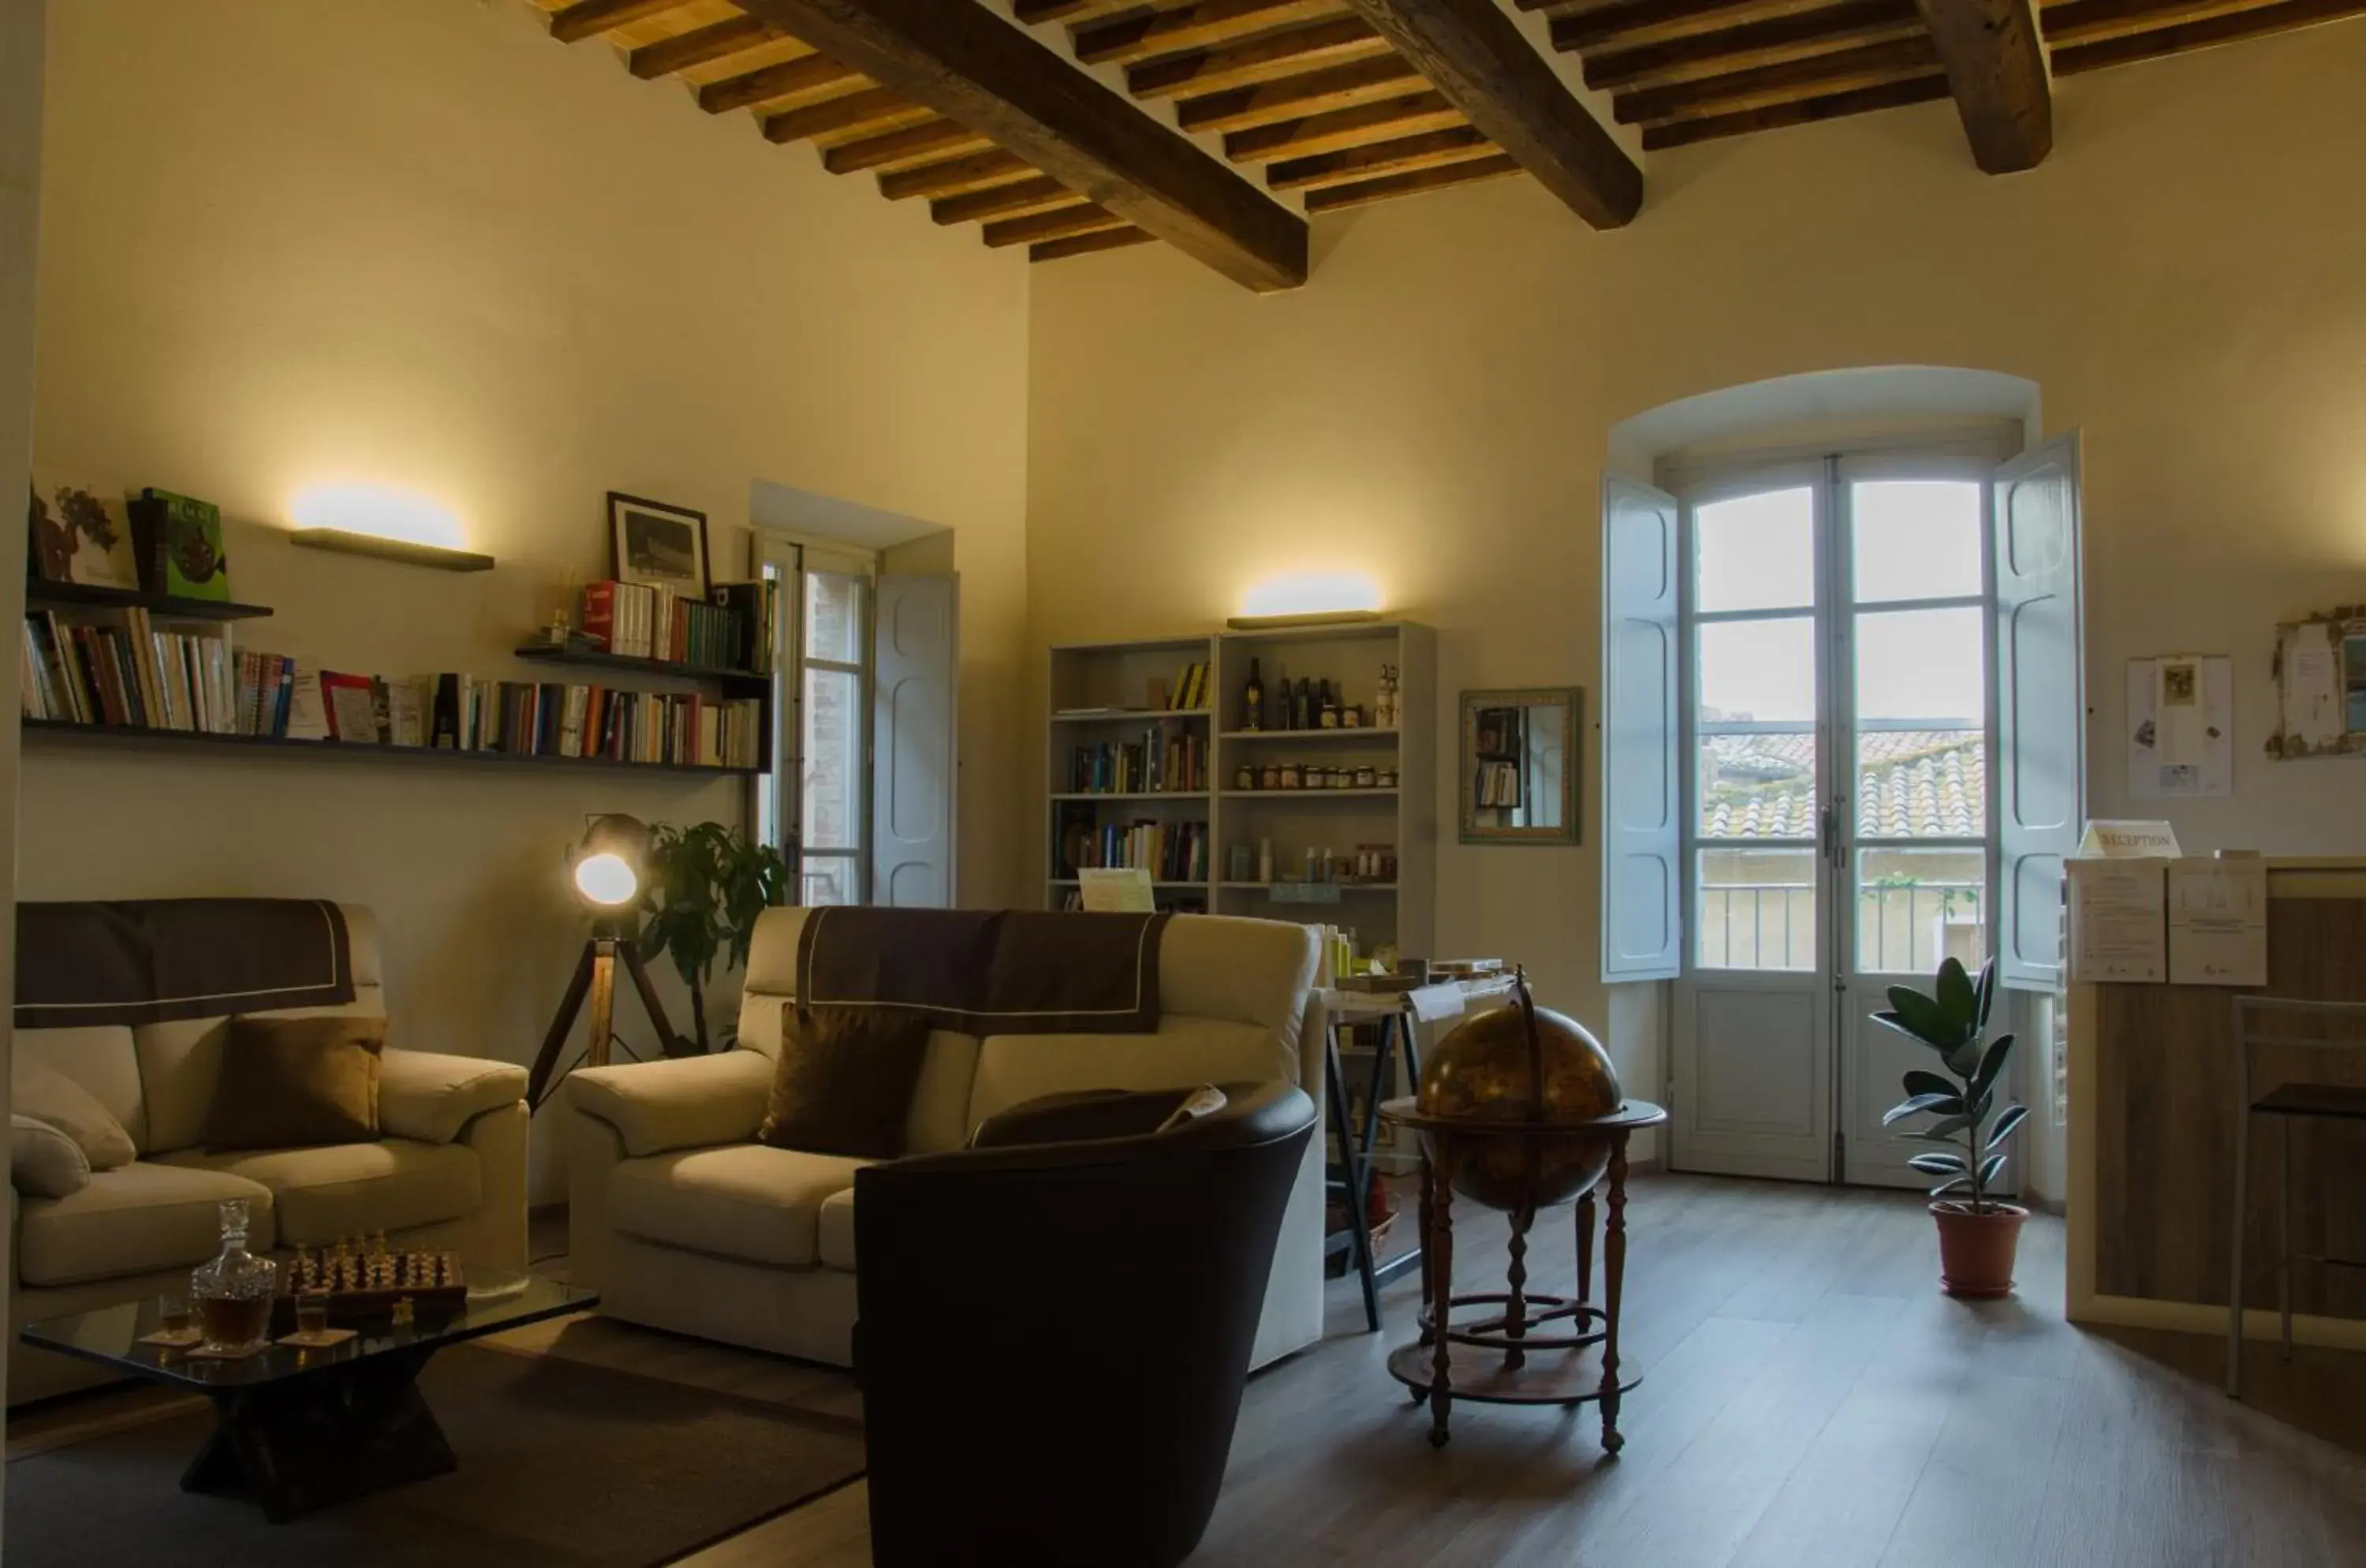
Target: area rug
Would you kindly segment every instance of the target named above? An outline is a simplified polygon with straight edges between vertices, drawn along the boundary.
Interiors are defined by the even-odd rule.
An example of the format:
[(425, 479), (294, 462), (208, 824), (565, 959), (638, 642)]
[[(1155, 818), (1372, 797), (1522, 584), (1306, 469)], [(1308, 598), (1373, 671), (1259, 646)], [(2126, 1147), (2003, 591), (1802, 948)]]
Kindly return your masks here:
[(439, 1356), (422, 1373), (421, 1386), (460, 1461), (456, 1472), (273, 1526), (244, 1501), (182, 1493), (178, 1477), (210, 1427), (210, 1413), (197, 1410), (118, 1429), (13, 1461), (7, 1466), (5, 1557), (9, 1568), (148, 1563), (290, 1568), (636, 1568), (670, 1562), (835, 1488), (862, 1472), (862, 1427), (849, 1419), (625, 1373), (566, 1359), (462, 1346)]

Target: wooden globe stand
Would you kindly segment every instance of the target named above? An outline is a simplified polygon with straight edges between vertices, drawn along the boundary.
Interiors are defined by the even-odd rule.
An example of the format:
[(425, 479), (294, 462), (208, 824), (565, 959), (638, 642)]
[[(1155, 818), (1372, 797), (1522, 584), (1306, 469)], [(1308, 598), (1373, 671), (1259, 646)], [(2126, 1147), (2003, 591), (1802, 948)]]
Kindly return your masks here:
[[(1666, 1111), (1651, 1102), (1629, 1100), (1610, 1115), (1582, 1122), (1474, 1122), (1424, 1114), (1410, 1097), (1382, 1104), (1381, 1117), (1419, 1133), (1423, 1148), (1420, 1198), (1424, 1291), (1418, 1338), (1391, 1353), (1387, 1371), (1432, 1410), (1431, 1444), (1441, 1448), (1448, 1441), (1451, 1404), (1456, 1398), (1491, 1404), (1569, 1406), (1599, 1403), (1604, 1449), (1615, 1456), (1624, 1445), (1617, 1423), (1621, 1397), (1641, 1381), (1640, 1368), (1620, 1359), (1618, 1332), (1626, 1245), (1627, 1146), (1633, 1132), (1665, 1122)], [(1455, 1177), (1459, 1162), (1482, 1151), (1540, 1162), (1547, 1149), (1598, 1136), (1609, 1150), (1603, 1189), (1603, 1303), (1594, 1305), (1592, 1276), (1596, 1201), (1594, 1183), (1575, 1198), (1577, 1280), (1574, 1298), (1528, 1291), (1526, 1253), (1538, 1206), (1512, 1208), (1505, 1292), (1457, 1295), (1452, 1292)]]

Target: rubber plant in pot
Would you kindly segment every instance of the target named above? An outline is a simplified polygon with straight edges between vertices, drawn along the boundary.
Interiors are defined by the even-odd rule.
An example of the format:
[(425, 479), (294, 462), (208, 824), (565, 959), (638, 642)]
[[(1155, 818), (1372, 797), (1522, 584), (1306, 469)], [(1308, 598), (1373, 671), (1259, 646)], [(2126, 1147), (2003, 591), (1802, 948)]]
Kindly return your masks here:
[(733, 968), (745, 964), (758, 919), (764, 909), (783, 903), (789, 878), (784, 858), (771, 846), (752, 842), (736, 829), (712, 821), (683, 828), (659, 823), (652, 827), (646, 922), (639, 936), (644, 957), (669, 956), (691, 992), (693, 1033), (685, 1043), (701, 1054), (714, 1049), (708, 1032), (705, 992), (718, 957)]
[(1885, 1113), (1885, 1127), (1921, 1116), (1934, 1119), (1904, 1135), (1941, 1146), (1910, 1158), (1913, 1169), (1942, 1179), (1930, 1193), (1941, 1245), (1943, 1288), (1955, 1296), (1979, 1298), (2011, 1294), (2018, 1235), (2028, 1210), (1989, 1196), (2007, 1163), (2003, 1146), (2027, 1116), (2025, 1105), (1997, 1105), (2015, 1039), (2009, 1033), (1984, 1039), (1996, 991), (1994, 960), (1989, 961), (1975, 982), (1956, 959), (1943, 961), (1929, 996), (1903, 985), (1888, 988), (1891, 1009), (1872, 1015), (1877, 1021), (1932, 1051), (1944, 1071), (1910, 1070), (1902, 1080), (1909, 1098)]

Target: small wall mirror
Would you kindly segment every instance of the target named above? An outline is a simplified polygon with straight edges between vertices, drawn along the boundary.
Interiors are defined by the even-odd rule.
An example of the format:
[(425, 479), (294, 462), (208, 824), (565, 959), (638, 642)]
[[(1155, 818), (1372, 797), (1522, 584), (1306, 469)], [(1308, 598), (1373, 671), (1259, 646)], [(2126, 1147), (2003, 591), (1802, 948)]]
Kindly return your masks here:
[(1578, 795), (1578, 740), (1583, 693), (1577, 688), (1540, 688), (1464, 692), (1461, 696), (1459, 839), (1466, 843), (1576, 844), (1579, 840)]

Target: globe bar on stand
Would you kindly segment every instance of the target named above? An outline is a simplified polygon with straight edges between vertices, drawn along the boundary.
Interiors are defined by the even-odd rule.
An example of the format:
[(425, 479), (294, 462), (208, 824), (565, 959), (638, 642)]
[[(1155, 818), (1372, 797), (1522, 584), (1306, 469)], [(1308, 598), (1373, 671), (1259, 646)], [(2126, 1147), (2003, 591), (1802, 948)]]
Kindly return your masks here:
[[(1616, 1424), (1621, 1395), (1640, 1382), (1640, 1371), (1619, 1359), (1617, 1335), (1624, 1267), (1627, 1146), (1633, 1131), (1665, 1122), (1662, 1107), (1625, 1098), (1607, 1054), (1582, 1025), (1536, 1005), (1523, 972), (1514, 984), (1516, 1002), (1466, 1020), (1428, 1055), (1416, 1097), (1384, 1103), (1380, 1115), (1418, 1134), (1424, 1153), (1420, 1197), (1424, 1288), (1419, 1338), (1391, 1354), (1388, 1371), (1432, 1410), (1432, 1445), (1447, 1443), (1453, 1399), (1519, 1404), (1601, 1404), (1604, 1449), (1615, 1455), (1624, 1444)], [(1453, 1201), (1458, 1194), (1511, 1216), (1505, 1292), (1456, 1296), (1452, 1292)], [(1574, 1298), (1527, 1290), (1527, 1239), (1538, 1211), (1576, 1201), (1577, 1286)], [(1591, 1303), (1596, 1189), (1605, 1193), (1604, 1295), (1600, 1308)], [(1456, 1320), (1458, 1308), (1480, 1313)]]

